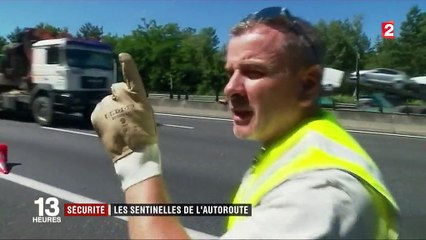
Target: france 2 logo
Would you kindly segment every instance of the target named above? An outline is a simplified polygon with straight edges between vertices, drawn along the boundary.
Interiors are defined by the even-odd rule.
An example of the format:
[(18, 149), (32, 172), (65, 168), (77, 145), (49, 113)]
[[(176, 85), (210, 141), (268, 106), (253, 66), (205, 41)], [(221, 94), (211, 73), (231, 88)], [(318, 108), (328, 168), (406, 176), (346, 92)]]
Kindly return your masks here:
[(381, 34), (382, 38), (389, 39), (394, 39), (394, 21), (386, 21), (381, 23)]

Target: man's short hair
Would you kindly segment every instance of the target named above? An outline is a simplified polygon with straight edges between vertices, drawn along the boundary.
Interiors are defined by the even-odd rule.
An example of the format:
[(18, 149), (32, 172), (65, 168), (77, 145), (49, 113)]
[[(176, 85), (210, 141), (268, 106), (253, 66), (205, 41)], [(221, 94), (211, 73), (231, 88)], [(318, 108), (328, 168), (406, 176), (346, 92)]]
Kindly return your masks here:
[(291, 56), (296, 56), (289, 63), (289, 71), (296, 71), (303, 67), (308, 67), (314, 65), (320, 65), (322, 68), (324, 55), (324, 46), (315, 29), (309, 22), (301, 18), (297, 17), (291, 15), (288, 10), (280, 7), (270, 7), (249, 15), (237, 24), (231, 29), (231, 36), (239, 36), (254, 28), (260, 24), (262, 24), (277, 30), (284, 34), (285, 34), (286, 40), (283, 44), (283, 49), (286, 55)]

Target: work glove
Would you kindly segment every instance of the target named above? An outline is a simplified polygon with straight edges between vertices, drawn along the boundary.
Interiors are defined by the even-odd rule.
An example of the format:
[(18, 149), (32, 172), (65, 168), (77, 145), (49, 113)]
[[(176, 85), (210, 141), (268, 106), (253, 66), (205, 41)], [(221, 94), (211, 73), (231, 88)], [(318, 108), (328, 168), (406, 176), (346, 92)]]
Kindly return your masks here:
[(114, 83), (111, 88), (111, 94), (103, 98), (101, 102), (97, 104), (91, 115), (91, 122), (102, 143), (112, 159), (116, 173), (121, 179), (122, 187), (124, 191), (129, 187), (148, 178), (161, 174), (161, 157), (157, 142), (157, 130), (152, 107), (148, 102), (142, 80), (139, 74), (136, 66), (131, 56), (127, 53), (119, 53), (119, 60), (122, 70), (123, 78), (124, 82)]

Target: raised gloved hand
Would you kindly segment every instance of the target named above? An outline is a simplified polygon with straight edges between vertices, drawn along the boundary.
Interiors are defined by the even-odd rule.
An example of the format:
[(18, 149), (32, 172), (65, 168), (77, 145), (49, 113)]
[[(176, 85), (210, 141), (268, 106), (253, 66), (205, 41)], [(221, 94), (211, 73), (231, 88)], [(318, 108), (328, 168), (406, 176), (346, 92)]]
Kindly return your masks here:
[(124, 82), (116, 83), (111, 86), (112, 94), (105, 97), (96, 107), (92, 113), (91, 118), (92, 125), (100, 138), (105, 148), (112, 158), (117, 175), (121, 178), (122, 186), (123, 190), (137, 183), (153, 176), (161, 174), (161, 158), (157, 143), (157, 134), (155, 121), (152, 107), (148, 102), (142, 80), (139, 74), (136, 66), (131, 56), (126, 53), (120, 53), (119, 58), (123, 75)]

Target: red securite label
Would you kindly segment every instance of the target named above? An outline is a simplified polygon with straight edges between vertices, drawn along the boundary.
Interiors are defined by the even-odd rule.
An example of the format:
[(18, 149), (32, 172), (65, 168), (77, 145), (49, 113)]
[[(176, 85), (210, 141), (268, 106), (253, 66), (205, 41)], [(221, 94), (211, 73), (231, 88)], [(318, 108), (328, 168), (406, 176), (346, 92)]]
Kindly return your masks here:
[(64, 204), (64, 216), (108, 216), (109, 214), (109, 208), (108, 204)]

